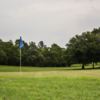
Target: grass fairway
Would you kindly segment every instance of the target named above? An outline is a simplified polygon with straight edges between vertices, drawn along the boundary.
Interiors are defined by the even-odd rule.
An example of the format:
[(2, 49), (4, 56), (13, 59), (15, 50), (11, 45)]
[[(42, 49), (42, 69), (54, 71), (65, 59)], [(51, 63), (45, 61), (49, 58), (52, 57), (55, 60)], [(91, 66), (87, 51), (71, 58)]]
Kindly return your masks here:
[[(0, 69), (0, 100), (100, 100), (100, 70), (94, 69), (96, 70), (71, 70), (64, 68), (29, 68), (23, 67), (23, 69), (21, 69), (25, 72), (18, 72), (18, 68), (16, 67), (1, 66)], [(28, 72), (25, 71), (29, 70), (28, 71)]]

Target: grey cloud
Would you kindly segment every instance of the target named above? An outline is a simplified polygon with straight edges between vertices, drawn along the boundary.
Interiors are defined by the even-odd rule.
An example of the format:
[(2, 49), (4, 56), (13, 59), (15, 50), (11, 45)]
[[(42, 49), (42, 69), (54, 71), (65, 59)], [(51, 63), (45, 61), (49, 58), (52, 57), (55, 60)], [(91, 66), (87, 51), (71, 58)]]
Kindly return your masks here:
[(80, 33), (84, 31), (90, 30), (95, 27), (99, 27), (100, 23), (99, 18), (100, 18), (100, 14), (99, 13), (100, 9), (99, 4), (100, 4), (100, 0), (8, 0), (10, 1), (4, 0), (0, 0), (0, 37), (4, 39), (5, 40), (13, 39), (14, 41), (17, 37), (18, 39), (21, 34), (23, 36), (24, 40), (29, 41), (27, 42), (32, 41), (38, 42), (41, 40), (45, 41), (48, 46), (54, 42), (62, 46), (63, 46), (67, 43), (70, 38), (76, 34)]

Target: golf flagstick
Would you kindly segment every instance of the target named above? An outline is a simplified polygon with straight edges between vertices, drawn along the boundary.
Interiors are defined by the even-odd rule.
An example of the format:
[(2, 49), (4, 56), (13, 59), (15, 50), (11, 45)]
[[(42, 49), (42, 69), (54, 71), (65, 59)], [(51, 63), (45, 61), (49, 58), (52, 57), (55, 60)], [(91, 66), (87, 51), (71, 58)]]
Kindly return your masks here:
[(22, 68), (22, 54), (21, 50), (24, 45), (22, 39), (21, 35), (20, 38), (19, 42), (20, 54), (20, 73), (22, 70), (21, 66)]

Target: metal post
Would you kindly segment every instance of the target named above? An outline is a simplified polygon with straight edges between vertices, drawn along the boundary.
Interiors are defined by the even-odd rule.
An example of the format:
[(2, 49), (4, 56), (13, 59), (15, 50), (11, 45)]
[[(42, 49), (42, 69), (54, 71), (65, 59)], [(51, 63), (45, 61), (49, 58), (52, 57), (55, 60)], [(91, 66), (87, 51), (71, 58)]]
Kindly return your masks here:
[(21, 47), (20, 49), (20, 73), (21, 71)]

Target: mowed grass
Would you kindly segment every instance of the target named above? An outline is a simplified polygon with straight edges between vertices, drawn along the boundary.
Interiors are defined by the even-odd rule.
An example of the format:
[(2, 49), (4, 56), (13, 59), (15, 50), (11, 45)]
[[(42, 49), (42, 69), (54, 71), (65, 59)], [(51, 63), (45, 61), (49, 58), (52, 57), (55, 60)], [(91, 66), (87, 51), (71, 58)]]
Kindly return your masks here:
[(100, 100), (100, 81), (99, 79), (83, 78), (71, 78), (59, 77), (61, 78), (55, 77), (51, 77), (53, 78), (6, 78), (8, 79), (2, 78), (0, 80), (0, 96), (1, 100)]
[(89, 70), (80, 70), (80, 68), (79, 67), (74, 70), (72, 67), (71, 69), (62, 67), (56, 68), (57, 67), (51, 68), (52, 67), (43, 68), (37, 67), (39, 68), (29, 67), (23, 67), (22, 70), (24, 72), (19, 72), (18, 73), (19, 69), (18, 67), (8, 66), (0, 66), (0, 100), (100, 100), (100, 71), (99, 69)]
[[(71, 70), (81, 70), (81, 64), (76, 64), (74, 65), (70, 66), (72, 67), (31, 67), (27, 66), (25, 67), (21, 66), (23, 67), (21, 68), (23, 72), (29, 72), (42, 71), (63, 71), (68, 70), (66, 71)], [(20, 69), (19, 66), (0, 66), (0, 72), (19, 72)], [(86, 66), (85, 65), (85, 69), (89, 69), (88, 70), (92, 69), (92, 65), (91, 64)], [(100, 64), (99, 62), (96, 66), (95, 64), (95, 68), (97, 69), (100, 69)]]

